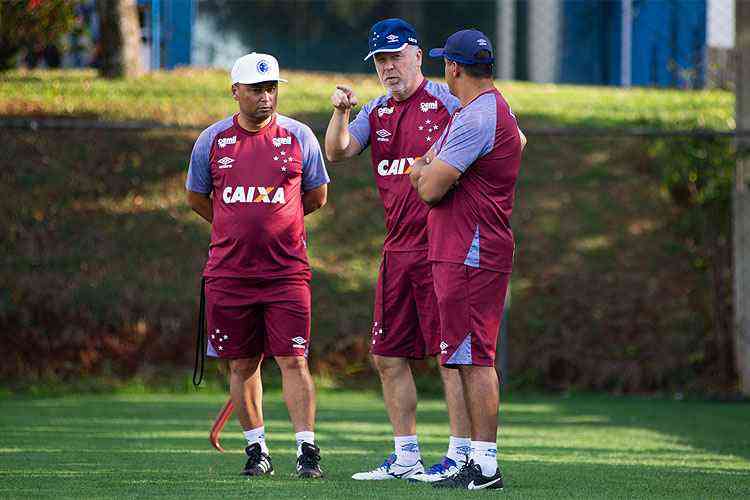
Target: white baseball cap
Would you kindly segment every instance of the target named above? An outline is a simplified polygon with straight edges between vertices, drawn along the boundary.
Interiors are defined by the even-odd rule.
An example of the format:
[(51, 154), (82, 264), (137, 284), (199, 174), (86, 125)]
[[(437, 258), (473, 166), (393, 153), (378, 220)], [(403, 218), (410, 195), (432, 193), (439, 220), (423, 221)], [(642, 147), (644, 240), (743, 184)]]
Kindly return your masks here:
[(272, 55), (253, 52), (237, 59), (231, 71), (231, 77), (232, 83), (252, 84), (269, 81), (275, 81), (286, 82), (288, 81), (279, 77), (279, 67), (277, 59)]

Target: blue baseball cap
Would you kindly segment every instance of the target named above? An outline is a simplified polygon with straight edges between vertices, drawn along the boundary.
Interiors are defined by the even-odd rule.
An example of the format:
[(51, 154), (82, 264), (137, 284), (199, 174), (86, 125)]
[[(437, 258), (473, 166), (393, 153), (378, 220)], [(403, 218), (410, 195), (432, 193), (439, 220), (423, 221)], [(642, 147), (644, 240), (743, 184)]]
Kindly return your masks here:
[[(468, 65), (479, 64), (489, 64), (494, 62), (494, 54), (491, 42), (481, 31), (472, 29), (458, 31), (447, 38), (444, 48), (434, 48), (429, 51), (429, 55), (436, 58), (440, 57), (444, 57), (449, 60)], [(487, 58), (480, 58), (476, 57), (477, 53), (482, 50), (486, 50), (491, 55)]]
[(398, 18), (392, 18), (377, 22), (372, 28), (368, 37), (369, 47), (369, 52), (364, 59), (365, 61), (375, 54), (381, 52), (397, 52), (402, 50), (408, 45), (418, 46), (418, 41), (415, 28), (407, 22)]

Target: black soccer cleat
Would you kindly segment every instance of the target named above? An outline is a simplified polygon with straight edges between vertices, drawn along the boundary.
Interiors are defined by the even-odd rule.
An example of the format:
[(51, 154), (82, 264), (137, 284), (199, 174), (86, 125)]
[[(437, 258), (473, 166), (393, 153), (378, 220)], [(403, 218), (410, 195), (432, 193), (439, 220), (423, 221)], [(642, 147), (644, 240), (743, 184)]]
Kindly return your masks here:
[(496, 472), (493, 476), (484, 476), (479, 465), (474, 465), (475, 468), (472, 479), (467, 485), (467, 489), (471, 490), (490, 489), (497, 489), (501, 490), (504, 488), (503, 477), (499, 465)]
[(456, 474), (452, 476), (432, 483), (435, 488), (467, 489), (472, 471), (473, 461), (469, 460), (465, 462)]
[(499, 467), (493, 476), (484, 476), (479, 465), (473, 462), (473, 460), (468, 460), (458, 473), (452, 477), (433, 483), (433, 486), (437, 488), (446, 488), (476, 490), (481, 489), (503, 489), (503, 478), (502, 473)]
[(262, 451), (259, 443), (255, 443), (245, 448), (248, 459), (241, 474), (245, 476), (251, 476), (274, 475), (274, 470), (270, 456)]
[(319, 464), (321, 458), (320, 455), (320, 450), (318, 446), (305, 442), (301, 443), (301, 454), (297, 460), (296, 469), (297, 473), (300, 478), (311, 478), (315, 479), (324, 477)]

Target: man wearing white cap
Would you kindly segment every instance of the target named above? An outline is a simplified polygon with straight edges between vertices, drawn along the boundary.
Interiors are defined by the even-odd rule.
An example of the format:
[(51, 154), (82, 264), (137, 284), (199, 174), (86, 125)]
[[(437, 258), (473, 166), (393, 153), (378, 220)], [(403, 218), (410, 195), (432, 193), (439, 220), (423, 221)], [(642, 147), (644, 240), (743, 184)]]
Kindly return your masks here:
[(358, 103), (354, 92), (346, 86), (338, 86), (332, 95), (333, 112), (326, 134), (326, 154), (331, 162), (345, 160), (370, 147), (374, 178), (383, 203), (387, 230), (376, 292), (371, 344), (371, 352), (382, 383), (385, 404), (394, 432), (394, 452), (377, 468), (352, 475), (354, 480), (387, 480), (399, 478), (425, 482), (435, 482), (456, 474), (465, 461), (470, 449), (470, 423), (460, 378), (454, 370), (441, 369), (449, 417), (450, 435), (447, 451), (440, 461), (424, 469), (416, 428), (417, 393), (410, 365), (411, 360), (435, 356), (440, 353), (440, 324), (431, 267), (427, 259), (427, 216), (429, 208), (411, 187), (409, 176), (412, 163), (426, 153), (447, 127), (451, 114), (460, 105), (446, 85), (425, 80), (421, 70), (422, 56), (415, 28), (402, 19), (386, 19), (375, 24), (368, 34), (369, 52), (365, 60), (372, 58), (378, 75), (387, 93), (365, 104), (354, 120), (349, 124), (351, 109)]
[(233, 98), (238, 102), (239, 112), (204, 129), (193, 148), (186, 185), (188, 204), (211, 225), (211, 240), (208, 258), (203, 272), (208, 339), (207, 355), (229, 360), (231, 397), (247, 442), (247, 462), (242, 474), (249, 476), (272, 475), (273, 468), (265, 438), (262, 407), (261, 363), (264, 357), (274, 357), (281, 370), (284, 397), (296, 435), (297, 447), (296, 471), (300, 477), (321, 478), (319, 449), (314, 442), (315, 393), (307, 362), (310, 334), (311, 272), (306, 253), (307, 240), (303, 217), (325, 205), (329, 179), (317, 139), (309, 127), (276, 112), (279, 76), (278, 61), (268, 54), (252, 53), (237, 59), (231, 72)]

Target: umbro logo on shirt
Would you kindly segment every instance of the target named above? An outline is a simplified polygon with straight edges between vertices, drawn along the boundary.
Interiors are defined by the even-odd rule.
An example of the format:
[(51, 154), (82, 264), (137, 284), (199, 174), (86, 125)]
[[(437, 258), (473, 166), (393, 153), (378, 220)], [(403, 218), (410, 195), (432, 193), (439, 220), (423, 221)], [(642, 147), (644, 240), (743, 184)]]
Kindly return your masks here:
[(440, 344), (441, 353), (444, 354), (448, 353), (447, 352), (447, 349), (449, 346), (450, 345), (443, 341)]
[(434, 102), (421, 102), (420, 104), (420, 108), (423, 113), (425, 113), (429, 111), (430, 110), (436, 110), (438, 109), (438, 105), (437, 101), (432, 101)]
[(291, 136), (286, 136), (288, 137), (276, 137), (272, 139), (272, 141), (275, 147), (279, 147), (282, 145), (291, 145)]
[(377, 140), (381, 142), (388, 142), (389, 138), (392, 134), (388, 131), (384, 129), (381, 129), (376, 131), (376, 135), (378, 136)]
[(227, 169), (232, 167), (232, 163), (235, 161), (233, 158), (227, 157), (226, 156), (221, 158), (216, 162), (220, 164), (218, 168), (221, 169)]
[(236, 135), (231, 137), (223, 138), (218, 139), (217, 143), (219, 147), (219, 148), (223, 148), (228, 145), (232, 144), (236, 144), (237, 140), (237, 136)]
[(381, 107), (377, 109), (378, 117), (382, 117), (385, 114), (393, 114), (394, 110), (394, 107)]

